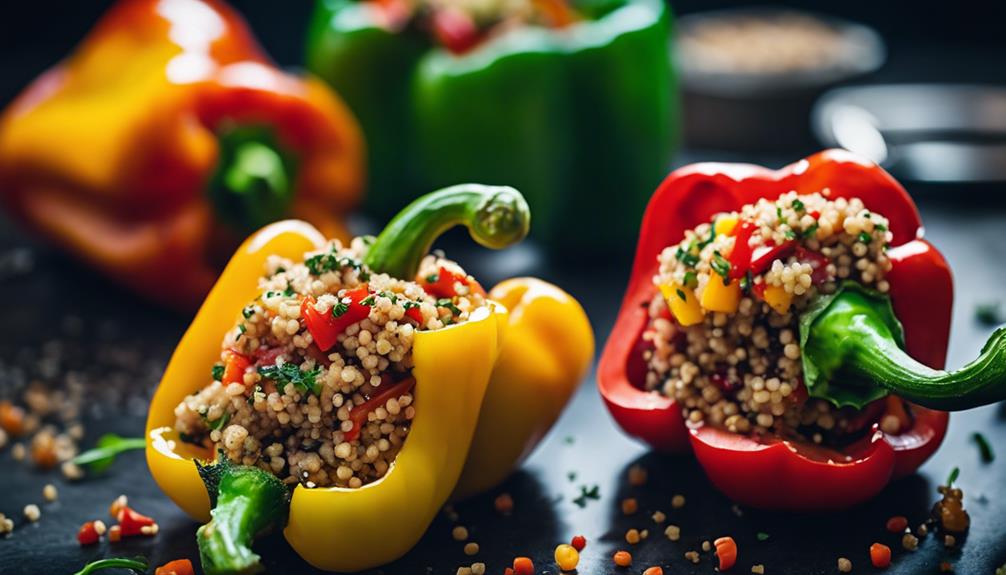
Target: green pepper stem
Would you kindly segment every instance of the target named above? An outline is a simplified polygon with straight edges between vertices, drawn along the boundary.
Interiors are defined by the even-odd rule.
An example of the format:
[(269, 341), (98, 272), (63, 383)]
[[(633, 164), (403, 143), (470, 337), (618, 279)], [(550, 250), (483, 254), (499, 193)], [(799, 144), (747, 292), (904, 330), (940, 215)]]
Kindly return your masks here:
[(232, 465), (222, 454), (217, 464), (207, 466), (197, 465), (214, 505), (211, 511), (211, 521), (197, 530), (197, 538), (203, 570), (208, 575), (242, 575), (261, 572), (263, 568), (259, 556), (250, 549), (255, 538), (275, 528), (281, 528), (285, 522), (289, 504), (289, 490), (276, 476), (256, 467)]
[(893, 315), (888, 298), (847, 283), (834, 297), (825, 297), (823, 304), (811, 308), (801, 320), (801, 334), (805, 379), (810, 395), (827, 398), (836, 403), (857, 406), (891, 393), (922, 406), (947, 411), (962, 410), (997, 402), (1006, 399), (1006, 327), (1001, 327), (994, 332), (975, 360), (955, 371), (933, 369), (912, 358), (903, 348), (900, 327)]
[(223, 131), (219, 136), (219, 153), (217, 168), (210, 181), (208, 193), (218, 218), (242, 232), (250, 232), (284, 217), (294, 197), (292, 180), (295, 169), (293, 159), (283, 153), (270, 128), (243, 126)]
[(509, 187), (461, 184), (436, 191), (418, 198), (396, 215), (371, 245), (364, 262), (371, 270), (410, 280), (417, 272), (422, 258), (428, 253), (437, 237), (456, 225), (465, 225), (476, 242), (491, 249), (501, 249), (518, 242), (528, 234), (531, 213), (524, 198), (517, 190)]

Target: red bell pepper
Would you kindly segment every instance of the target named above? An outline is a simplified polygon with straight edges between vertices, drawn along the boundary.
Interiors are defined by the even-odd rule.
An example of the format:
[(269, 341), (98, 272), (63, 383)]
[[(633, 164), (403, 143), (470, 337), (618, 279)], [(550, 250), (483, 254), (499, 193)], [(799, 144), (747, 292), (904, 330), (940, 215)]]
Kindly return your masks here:
[(441, 266), (438, 273), (418, 279), (425, 291), (438, 298), (452, 298), (459, 295), (456, 288), (457, 283), (468, 286), (472, 292), (485, 296), (485, 291), (477, 281), (468, 279), (465, 275), (455, 273)]
[[(646, 372), (641, 335), (648, 322), (647, 306), (657, 291), (651, 280), (658, 270), (658, 255), (664, 248), (679, 243), (685, 231), (710, 220), (715, 213), (737, 210), (762, 198), (774, 199), (791, 190), (804, 194), (830, 189), (831, 197), (859, 197), (868, 209), (887, 216), (893, 237), (888, 254), (894, 266), (887, 275), (894, 311), (904, 328), (907, 353), (932, 368), (943, 367), (948, 343), (953, 292), (950, 269), (938, 251), (921, 238), (923, 230), (917, 208), (904, 189), (879, 166), (843, 151), (829, 149), (776, 171), (752, 165), (703, 163), (680, 168), (669, 175), (654, 194), (644, 216), (633, 269), (617, 320), (600, 361), (598, 382), (601, 394), (614, 418), (625, 431), (661, 451), (680, 452), (691, 448), (713, 484), (734, 500), (754, 507), (799, 510), (816, 510), (845, 507), (866, 500), (880, 491), (892, 479), (912, 473), (937, 449), (946, 432), (948, 414), (912, 405), (911, 427), (893, 435), (875, 431), (858, 442), (839, 451), (796, 441), (740, 435), (708, 425), (690, 429), (684, 423), (681, 407), (671, 398), (642, 389)], [(885, 401), (874, 422), (889, 410)]]

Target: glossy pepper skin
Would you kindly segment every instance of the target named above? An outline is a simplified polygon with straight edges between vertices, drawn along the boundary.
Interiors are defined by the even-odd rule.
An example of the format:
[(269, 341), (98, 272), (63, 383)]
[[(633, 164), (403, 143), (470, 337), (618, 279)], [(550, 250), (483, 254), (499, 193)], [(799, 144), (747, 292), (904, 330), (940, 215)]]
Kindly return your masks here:
[(468, 458), (453, 497), (459, 499), (489, 490), (500, 483), (527, 458), (556, 421), (589, 369), (593, 359), (594, 339), (589, 321), (581, 305), (570, 295), (552, 284), (533, 278), (514, 278), (502, 282), (489, 291), (488, 297), (509, 309), (508, 325), (488, 389)]
[[(379, 1), (319, 0), (311, 23), (307, 51), (307, 67), (337, 89), (360, 120), (370, 150), (371, 180), (368, 209), (381, 215), (422, 191), (458, 181), (474, 180), (507, 183), (523, 191), (535, 215), (532, 234), (557, 252), (568, 246), (605, 250), (631, 241), (649, 193), (664, 174), (676, 133), (676, 91), (667, 49), (670, 14), (661, 0), (605, 0), (583, 20), (557, 30), (526, 26), (486, 40), (460, 55), (432, 45), (428, 32), (395, 26)], [(591, 234), (566, 234), (562, 224), (571, 220), (591, 229)]]
[(330, 237), (346, 236), (341, 216), (358, 201), (364, 178), (362, 134), (350, 112), (322, 81), (283, 73), (269, 61), (238, 14), (217, 0), (120, 0), (105, 14), (73, 54), (38, 78), (7, 108), (0, 120), (0, 200), (25, 225), (142, 295), (178, 308), (194, 309), (207, 293), (226, 259), (244, 236), (271, 221), (293, 216), (308, 220)]
[[(914, 472), (938, 447), (946, 433), (948, 414), (912, 405), (912, 426), (894, 436), (876, 430), (841, 451), (776, 438), (762, 439), (733, 433), (707, 425), (690, 429), (685, 424), (680, 407), (670, 398), (640, 389), (646, 371), (640, 335), (648, 322), (647, 306), (656, 292), (652, 282), (659, 252), (682, 239), (684, 231), (710, 219), (715, 213), (736, 210), (761, 198), (774, 198), (791, 190), (806, 194), (829, 188), (833, 197), (860, 197), (868, 209), (888, 216), (893, 239), (888, 254), (894, 266), (887, 276), (894, 313), (904, 328), (906, 352), (931, 368), (942, 368), (946, 358), (953, 293), (951, 272), (941, 254), (921, 237), (923, 229), (917, 209), (905, 190), (879, 166), (843, 151), (829, 149), (776, 171), (752, 165), (707, 163), (688, 166), (671, 173), (653, 195), (643, 221), (633, 269), (616, 323), (599, 363), (599, 389), (610, 411), (624, 431), (661, 451), (693, 451), (713, 484), (733, 500), (753, 507), (793, 510), (820, 510), (844, 508), (872, 497), (893, 479)], [(899, 400), (890, 399), (873, 404), (877, 420)]]

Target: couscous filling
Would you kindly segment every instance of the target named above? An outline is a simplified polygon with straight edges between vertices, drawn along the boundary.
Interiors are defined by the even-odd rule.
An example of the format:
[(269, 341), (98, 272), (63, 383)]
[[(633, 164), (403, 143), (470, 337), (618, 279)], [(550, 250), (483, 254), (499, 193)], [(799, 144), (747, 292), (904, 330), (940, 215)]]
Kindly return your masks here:
[(348, 247), (335, 240), (323, 250), (307, 253), (301, 262), (271, 256), (259, 284), (260, 295), (248, 304), (221, 344), (221, 362), (215, 366), (208, 385), (186, 398), (175, 409), (177, 431), (188, 441), (211, 446), (235, 463), (267, 469), (287, 482), (318, 486), (360, 487), (385, 475), (405, 441), (416, 410), (411, 376), (414, 333), (465, 321), (475, 309), (486, 304), (484, 290), (455, 263), (435, 254), (423, 259), (415, 282), (371, 271), (362, 263), (370, 244), (359, 237)]
[[(649, 304), (649, 322), (642, 336), (649, 345), (644, 357), (648, 366), (644, 387), (676, 399), (691, 424), (707, 423), (740, 433), (767, 434), (832, 444), (872, 424), (851, 408), (838, 409), (825, 400), (809, 398), (803, 383), (798, 321), (800, 312), (806, 309), (816, 295), (834, 293), (842, 281), (851, 280), (884, 294), (890, 289), (884, 274), (892, 268), (885, 251), (892, 237), (885, 216), (866, 209), (860, 199), (831, 198), (828, 190), (809, 194), (786, 193), (774, 200), (762, 199), (735, 212), (717, 214), (712, 220), (686, 232), (680, 244), (666, 248), (659, 256), (660, 269), (653, 280), (659, 291)], [(897, 416), (885, 416), (880, 425), (886, 432), (897, 432), (903, 423)]]

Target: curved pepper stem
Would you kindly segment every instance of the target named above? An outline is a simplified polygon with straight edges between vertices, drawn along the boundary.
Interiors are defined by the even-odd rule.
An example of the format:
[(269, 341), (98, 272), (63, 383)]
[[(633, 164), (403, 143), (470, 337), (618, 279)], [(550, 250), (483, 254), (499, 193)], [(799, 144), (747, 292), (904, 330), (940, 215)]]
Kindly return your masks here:
[(208, 575), (242, 575), (261, 572), (260, 557), (249, 548), (255, 538), (275, 528), (282, 528), (285, 523), (289, 508), (290, 496), (289, 489), (274, 475), (256, 467), (234, 465), (221, 453), (217, 463), (210, 465), (196, 464), (209, 494), (212, 506), (210, 522), (198, 529), (197, 539), (203, 571)]
[(293, 182), (295, 167), (292, 157), (283, 153), (270, 128), (243, 126), (226, 130), (219, 135), (219, 155), (216, 170), (210, 181), (208, 194), (218, 217), (240, 231), (249, 233), (283, 217), (294, 199)]
[(465, 225), (476, 242), (491, 249), (500, 249), (521, 241), (528, 233), (531, 213), (521, 193), (510, 187), (473, 184), (461, 184), (430, 193), (415, 200), (395, 216), (371, 245), (364, 262), (371, 270), (400, 278), (413, 278), (417, 272), (422, 258), (428, 254), (435, 239), (455, 225)]
[(936, 370), (918, 362), (905, 352), (901, 327), (895, 316), (888, 297), (848, 281), (834, 295), (822, 296), (801, 317), (800, 330), (805, 383), (810, 395), (827, 399), (840, 406), (849, 405), (859, 408), (890, 393), (929, 408), (948, 411), (968, 409), (1006, 399), (1006, 326), (997, 329), (982, 349), (978, 358), (956, 371)]

